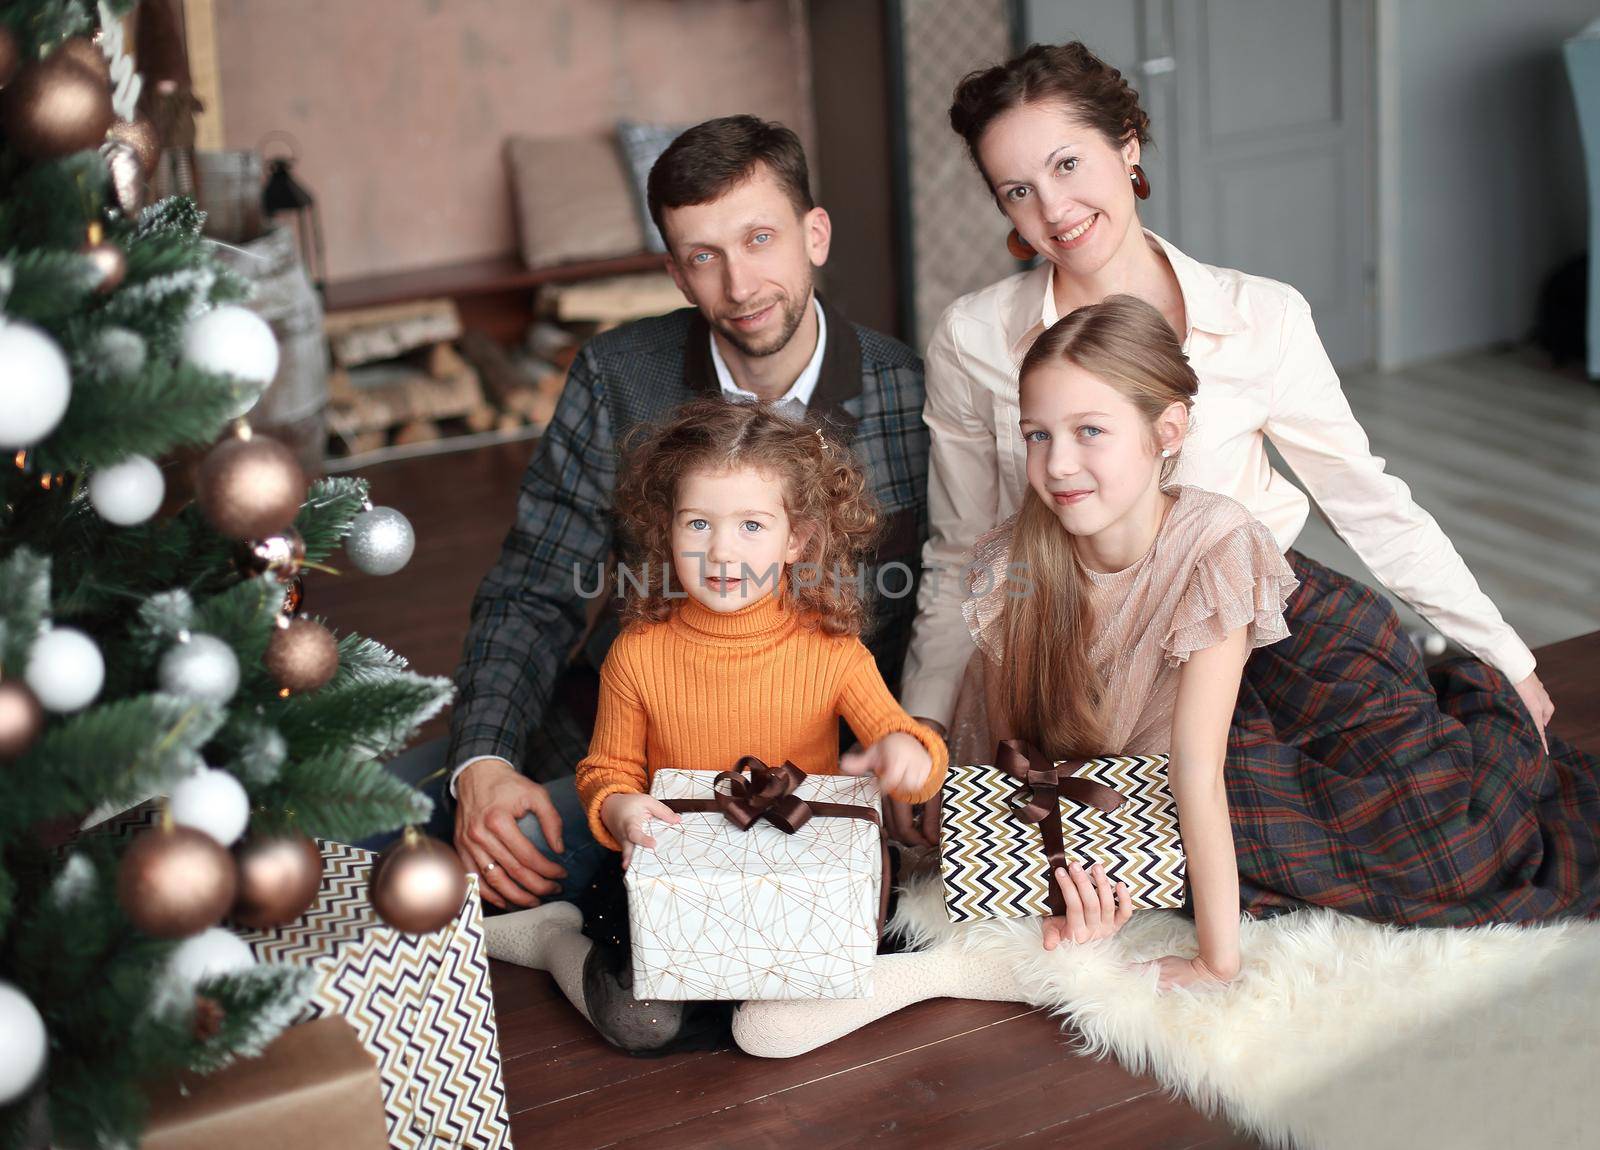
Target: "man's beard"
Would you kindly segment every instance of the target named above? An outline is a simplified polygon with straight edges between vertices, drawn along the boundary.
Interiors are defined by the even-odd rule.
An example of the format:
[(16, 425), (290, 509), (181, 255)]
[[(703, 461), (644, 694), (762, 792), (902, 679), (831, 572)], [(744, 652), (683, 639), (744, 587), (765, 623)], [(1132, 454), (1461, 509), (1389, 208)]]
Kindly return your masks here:
[(781, 308), (782, 321), (781, 328), (776, 334), (751, 338), (729, 325), (719, 321), (717, 325), (718, 331), (744, 355), (753, 358), (760, 358), (775, 354), (784, 349), (793, 337), (801, 324), (809, 307), (811, 295), (808, 284), (798, 303), (794, 297), (785, 297), (775, 303)]

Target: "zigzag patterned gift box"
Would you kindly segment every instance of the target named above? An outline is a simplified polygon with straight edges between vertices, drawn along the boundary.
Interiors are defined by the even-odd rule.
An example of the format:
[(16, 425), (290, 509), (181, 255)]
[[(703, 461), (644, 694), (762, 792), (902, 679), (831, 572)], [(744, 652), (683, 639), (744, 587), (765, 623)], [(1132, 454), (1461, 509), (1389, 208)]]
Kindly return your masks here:
[[(367, 887), (376, 854), (355, 846), (318, 839), (325, 871), (316, 901), (300, 919), (281, 928), (236, 931), (260, 961), (313, 967), (323, 975), (301, 1021), (335, 1014), (347, 1020), (378, 1065), (391, 1147), (397, 1150), (510, 1150), (512, 1145), (501, 1080), (501, 1069), (476, 876), (470, 874), (465, 902), (453, 923), (429, 935), (406, 935), (382, 923), (369, 903)], [(159, 816), (159, 805), (151, 802), (99, 825), (95, 830), (130, 835), (151, 826)]]
[[(1037, 917), (1058, 913), (1059, 898), (1050, 879), (1052, 851), (1087, 866), (1100, 861), (1112, 881), (1127, 882), (1134, 907), (1180, 908), (1184, 903), (1185, 863), (1174, 800), (1167, 784), (1167, 757), (1126, 755), (1052, 763), (1026, 743), (1008, 739), (997, 751), (997, 765), (952, 765), (941, 790), (941, 875), (947, 914), (951, 921)], [(1056, 839), (1051, 820), (1060, 828)]]
[[(875, 778), (805, 775), (790, 764), (772, 771), (755, 759), (750, 782), (740, 779), (740, 796), (752, 800), (739, 815), (725, 815), (713, 798), (718, 780), (738, 772), (662, 769), (652, 775), (651, 795), (677, 805), (683, 818), (679, 827), (650, 823), (658, 848), (635, 851), (624, 879), (628, 893), (635, 996), (640, 999), (711, 1000), (857, 998), (870, 994), (872, 965), (879, 939), (885, 866)], [(807, 816), (792, 820), (796, 804), (812, 808)], [(785, 784), (774, 780), (788, 770), (799, 776)]]

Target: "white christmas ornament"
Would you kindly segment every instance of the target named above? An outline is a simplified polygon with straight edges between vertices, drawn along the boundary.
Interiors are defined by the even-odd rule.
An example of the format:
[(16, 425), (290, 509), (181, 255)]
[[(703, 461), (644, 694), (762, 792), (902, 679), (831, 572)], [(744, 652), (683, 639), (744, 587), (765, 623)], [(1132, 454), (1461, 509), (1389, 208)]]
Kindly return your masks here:
[(347, 554), (358, 569), (370, 575), (390, 575), (402, 569), (412, 556), (415, 545), (414, 529), (406, 517), (392, 508), (373, 507), (355, 516), (344, 545)]
[(164, 480), (158, 465), (149, 458), (136, 455), (109, 467), (100, 469), (93, 473), (88, 484), (90, 501), (102, 518), (115, 525), (128, 526), (144, 522), (158, 511), (164, 495)]
[(66, 359), (53, 339), (41, 329), (25, 323), (0, 321), (0, 396), (0, 447), (8, 450), (31, 446), (48, 436), (56, 427), (67, 408), (70, 396), (70, 373)]
[(256, 961), (246, 944), (233, 933), (220, 927), (211, 927), (182, 941), (171, 953), (168, 970), (171, 976), (185, 988), (191, 988), (198, 982), (210, 978), (246, 970), (254, 966)]
[(168, 693), (220, 704), (228, 702), (237, 690), (239, 679), (239, 668), (236, 655), (226, 642), (209, 635), (195, 634), (175, 644), (162, 657), (158, 666), (158, 679), (162, 690)]
[(11, 983), (0, 981), (0, 1106), (6, 1106), (24, 1094), (33, 1083), (43, 1066), (47, 1050), (47, 1036), (42, 1017), (29, 999)]
[(147, 344), (138, 333), (126, 328), (113, 326), (101, 330), (92, 340), (91, 353), (100, 366), (114, 379), (126, 382), (136, 377), (143, 371), (148, 355)]
[(58, 713), (75, 711), (85, 706), (96, 697), (103, 684), (105, 668), (103, 658), (96, 644), (83, 632), (71, 628), (55, 627), (39, 636), (30, 649), (24, 678), (43, 707)]
[(183, 359), (204, 370), (228, 376), (245, 385), (239, 404), (232, 413), (235, 418), (249, 411), (276, 376), (279, 360), (278, 345), (269, 325), (249, 309), (236, 305), (222, 305), (202, 314), (189, 322), (184, 333)]
[(173, 789), (169, 799), (169, 809), (175, 823), (207, 833), (225, 848), (232, 846), (243, 833), (249, 819), (249, 801), (246, 791), (228, 771), (206, 768), (186, 778)]

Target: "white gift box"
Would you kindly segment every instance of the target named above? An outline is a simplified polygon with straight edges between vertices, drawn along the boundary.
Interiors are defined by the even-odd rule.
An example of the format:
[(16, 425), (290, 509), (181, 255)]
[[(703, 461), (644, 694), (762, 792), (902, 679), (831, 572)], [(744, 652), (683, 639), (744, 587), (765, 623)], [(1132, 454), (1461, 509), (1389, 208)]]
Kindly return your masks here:
[[(636, 848), (625, 876), (631, 929), (634, 994), (637, 999), (686, 1000), (818, 999), (866, 997), (871, 993), (871, 970), (878, 943), (885, 853), (880, 825), (866, 819), (815, 814), (792, 835), (762, 818), (744, 831), (720, 813), (683, 813), (681, 826), (650, 822), (657, 849)], [(847, 804), (879, 811), (876, 778), (810, 775), (793, 793), (810, 802)], [(650, 794), (661, 799), (711, 800), (717, 772), (663, 769), (654, 774)]]

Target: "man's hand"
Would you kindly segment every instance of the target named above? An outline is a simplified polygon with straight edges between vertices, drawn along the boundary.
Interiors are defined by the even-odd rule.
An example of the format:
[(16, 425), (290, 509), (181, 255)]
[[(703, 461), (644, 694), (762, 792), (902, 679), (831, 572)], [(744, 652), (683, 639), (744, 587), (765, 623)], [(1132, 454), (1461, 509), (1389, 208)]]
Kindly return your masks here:
[(642, 793), (617, 792), (608, 796), (602, 804), (600, 814), (601, 821), (621, 845), (622, 869), (628, 868), (635, 846), (641, 846), (654, 849), (657, 841), (646, 830), (648, 820), (653, 818), (670, 825), (681, 824), (681, 816), (650, 795)]
[(480, 890), (484, 899), (498, 907), (532, 907), (561, 889), (555, 880), (566, 877), (565, 869), (534, 847), (517, 825), (517, 820), (531, 811), (537, 819), (547, 843), (556, 852), (563, 850), (561, 820), (543, 785), (523, 777), (508, 761), (486, 758), (470, 764), (456, 779), (457, 800), (455, 843), (458, 853), (480, 877)]
[(1075, 860), (1068, 869), (1056, 868), (1053, 876), (1063, 896), (1065, 915), (1058, 917), (1048, 917), (1043, 920), (1042, 939), (1044, 949), (1053, 950), (1063, 941), (1081, 944), (1114, 936), (1131, 918), (1132, 911), (1130, 894), (1126, 883), (1112, 884), (1099, 862), (1087, 871)]
[(1554, 712), (1554, 705), (1535, 672), (1513, 686), (1522, 700), (1539, 731), (1544, 748), (1548, 751), (1546, 728)]

